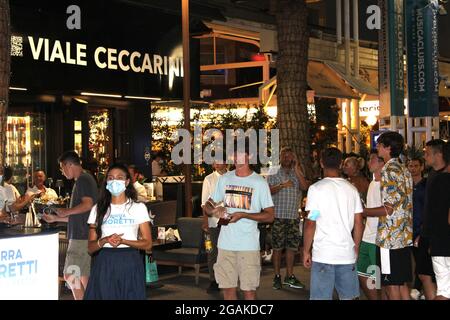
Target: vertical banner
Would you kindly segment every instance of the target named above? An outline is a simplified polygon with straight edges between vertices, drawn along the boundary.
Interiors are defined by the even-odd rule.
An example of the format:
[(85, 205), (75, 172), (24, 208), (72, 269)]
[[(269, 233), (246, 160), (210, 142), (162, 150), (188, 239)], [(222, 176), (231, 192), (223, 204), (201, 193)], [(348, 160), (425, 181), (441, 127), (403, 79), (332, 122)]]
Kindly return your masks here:
[(379, 52), (378, 56), (379, 82), (379, 89), (380, 111), (380, 118), (390, 117), (390, 92), (388, 62), (388, 30), (387, 7), (387, 0), (379, 0), (379, 4), (381, 15), (381, 28), (379, 31)]
[(383, 118), (391, 116), (404, 116), (404, 88), (405, 84), (404, 69), (404, 13), (403, 0), (379, 0), (379, 5), (381, 13), (381, 29), (379, 33), (379, 76), (380, 98), (380, 117)]
[(405, 0), (405, 14), (407, 45), (408, 77), (408, 113), (410, 117), (435, 117), (439, 115), (439, 81), (438, 58), (438, 32), (437, 13), (428, 0)]

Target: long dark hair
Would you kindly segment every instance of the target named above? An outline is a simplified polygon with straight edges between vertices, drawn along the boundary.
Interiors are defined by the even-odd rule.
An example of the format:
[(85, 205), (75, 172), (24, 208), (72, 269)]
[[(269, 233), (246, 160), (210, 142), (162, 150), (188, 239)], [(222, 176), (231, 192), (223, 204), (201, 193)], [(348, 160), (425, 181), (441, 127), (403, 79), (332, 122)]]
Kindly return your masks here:
[(101, 228), (105, 217), (108, 213), (110, 209), (112, 196), (110, 192), (106, 189), (107, 183), (107, 178), (111, 170), (116, 169), (123, 171), (126, 175), (126, 179), (130, 181), (130, 182), (126, 188), (125, 193), (128, 200), (126, 204), (131, 206), (134, 202), (137, 202), (137, 193), (133, 185), (132, 180), (126, 165), (117, 163), (110, 166), (107, 171), (100, 192), (100, 196), (97, 203), (97, 209), (96, 228), (97, 236), (101, 238)]

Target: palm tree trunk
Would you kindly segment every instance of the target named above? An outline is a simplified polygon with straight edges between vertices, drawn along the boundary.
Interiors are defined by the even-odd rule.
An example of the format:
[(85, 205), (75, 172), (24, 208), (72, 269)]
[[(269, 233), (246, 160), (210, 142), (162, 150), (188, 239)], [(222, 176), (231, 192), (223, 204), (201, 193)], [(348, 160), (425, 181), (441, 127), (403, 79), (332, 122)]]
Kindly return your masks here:
[[(277, 89), (278, 115), (277, 124), (280, 131), (280, 142), (281, 146), (289, 146), (294, 150), (304, 167), (311, 168), (310, 151), (311, 137), (306, 95), (307, 87), (307, 76), (309, 35), (307, 21), (308, 14), (305, 0), (278, 0), (276, 14), (278, 37), (277, 80)], [(305, 170), (307, 175), (312, 170)]]
[(10, 74), (10, 27), (9, 4), (9, 0), (0, 0), (0, 166), (4, 165), (6, 149), (6, 134), (7, 116), (8, 102)]

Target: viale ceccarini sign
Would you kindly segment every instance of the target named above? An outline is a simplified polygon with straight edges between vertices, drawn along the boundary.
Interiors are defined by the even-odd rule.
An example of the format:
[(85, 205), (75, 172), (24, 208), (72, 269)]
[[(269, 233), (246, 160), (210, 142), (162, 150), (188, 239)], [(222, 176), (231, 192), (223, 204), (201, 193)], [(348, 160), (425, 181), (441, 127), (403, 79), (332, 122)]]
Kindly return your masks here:
[[(31, 54), (32, 58), (37, 61), (43, 61), (51, 63), (58, 63), (87, 67), (89, 63), (93, 63), (100, 69), (119, 70), (125, 72), (144, 73), (156, 75), (164, 75), (172, 77), (184, 77), (182, 56), (177, 54), (171, 56), (167, 56), (136, 51), (131, 52), (125, 49), (109, 48), (101, 46), (97, 47), (93, 52), (93, 57), (88, 57), (88, 45), (81, 43), (64, 42), (59, 40), (53, 40), (46, 38), (29, 36), (25, 38), (20, 36), (12, 36), (11, 41), (11, 56), (22, 57), (26, 54)], [(27, 49), (24, 49), (24, 44), (28, 44)], [(174, 50), (175, 53), (179, 50)]]

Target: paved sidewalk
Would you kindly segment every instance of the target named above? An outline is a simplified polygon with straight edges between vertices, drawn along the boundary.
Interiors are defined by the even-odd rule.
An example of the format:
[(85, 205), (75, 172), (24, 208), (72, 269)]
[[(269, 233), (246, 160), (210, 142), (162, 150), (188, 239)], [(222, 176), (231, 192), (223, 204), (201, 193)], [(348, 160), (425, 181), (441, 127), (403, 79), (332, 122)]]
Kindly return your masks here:
[[(195, 285), (194, 269), (185, 268), (179, 277), (177, 272), (173, 272), (160, 274), (160, 283), (164, 285), (160, 288), (147, 288), (147, 295), (149, 300), (222, 300), (222, 296), (219, 292), (214, 294), (208, 294), (206, 291), (210, 283), (207, 268), (201, 269), (199, 285)], [(257, 292), (257, 300), (308, 300), (309, 296), (309, 277), (310, 271), (297, 263), (294, 269), (294, 273), (299, 280), (305, 284), (305, 289), (295, 289), (284, 286), (282, 290), (276, 290), (272, 289), (272, 282), (274, 275), (272, 264), (263, 264), (260, 282), (260, 286)], [(61, 293), (60, 300), (73, 300), (70, 290), (64, 289)], [(285, 276), (285, 269), (281, 268), (282, 278)]]
[[(161, 282), (165, 286), (157, 289), (149, 289), (147, 292), (150, 300), (222, 300), (221, 293), (211, 294), (205, 293), (209, 283), (207, 268), (201, 271), (199, 286), (195, 286), (194, 273), (191, 269), (186, 269), (180, 277), (178, 274), (164, 275), (161, 276)], [(294, 273), (299, 280), (305, 284), (305, 289), (295, 289), (284, 286), (282, 290), (276, 290), (272, 289), (272, 282), (274, 275), (273, 267), (270, 265), (263, 265), (259, 289), (257, 291), (257, 300), (309, 300), (309, 285), (310, 271), (302, 266), (297, 264), (294, 269)], [(285, 275), (285, 269), (281, 269), (283, 279)]]

